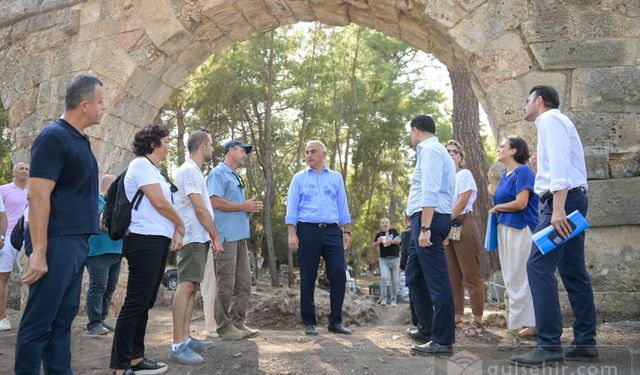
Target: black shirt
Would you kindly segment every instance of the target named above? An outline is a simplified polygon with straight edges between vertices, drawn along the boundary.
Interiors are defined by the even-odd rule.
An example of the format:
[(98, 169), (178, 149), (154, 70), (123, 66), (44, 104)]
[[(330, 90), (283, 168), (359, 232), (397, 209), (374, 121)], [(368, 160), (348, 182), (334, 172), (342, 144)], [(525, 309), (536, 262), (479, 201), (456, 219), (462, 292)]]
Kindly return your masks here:
[(98, 199), (98, 166), (90, 145), (88, 137), (75, 129), (66, 121), (59, 118), (44, 128), (33, 143), (30, 170), (30, 177), (42, 178), (55, 181), (55, 186), (50, 197), (51, 207), (48, 228), (48, 237), (98, 233), (98, 207), (96, 203)]
[(410, 225), (402, 232), (401, 237), (401, 254), (400, 267), (403, 271), (406, 267), (406, 265), (408, 258), (408, 252), (409, 246), (411, 239), (411, 225)]
[[(383, 243), (379, 244), (380, 253), (380, 257), (399, 257), (400, 253), (400, 249), (399, 245), (395, 244), (391, 244), (385, 247)], [(390, 227), (388, 233), (381, 231), (376, 234), (374, 241), (375, 242), (382, 236), (386, 236), (393, 237), (394, 240), (400, 237), (399, 233), (394, 229)]]

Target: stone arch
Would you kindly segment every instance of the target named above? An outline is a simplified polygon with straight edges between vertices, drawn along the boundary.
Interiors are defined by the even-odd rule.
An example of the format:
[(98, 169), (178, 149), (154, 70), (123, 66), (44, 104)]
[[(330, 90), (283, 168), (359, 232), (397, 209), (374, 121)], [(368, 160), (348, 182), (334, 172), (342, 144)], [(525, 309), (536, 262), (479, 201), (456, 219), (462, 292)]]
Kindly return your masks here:
[[(100, 125), (89, 130), (101, 171), (120, 172), (130, 157), (129, 143), (136, 128), (150, 122), (175, 88), (180, 86), (188, 74), (213, 54), (260, 31), (303, 21), (316, 21), (339, 26), (355, 23), (375, 29), (433, 54), (449, 68), (464, 63), (473, 75), (473, 88), (487, 113), (494, 133), (498, 136), (517, 132), (532, 142), (535, 128), (521, 119), (521, 108), (528, 89), (535, 84), (553, 84), (561, 94), (562, 109), (575, 119), (585, 145), (590, 179), (602, 181), (591, 183), (592, 204), (598, 208), (592, 218), (604, 238), (616, 238), (621, 248), (637, 248), (639, 241), (630, 242), (633, 227), (640, 224), (640, 204), (636, 197), (640, 173), (640, 90), (640, 6), (636, 0), (541, 0), (192, 0), (62, 0), (54, 2), (20, 1), (2, 2), (0, 6), (0, 96), (9, 111), (11, 125), (16, 129), (15, 158), (28, 156), (28, 146), (46, 121), (62, 113), (64, 88), (71, 76), (81, 71), (93, 71), (106, 82), (108, 109)], [(610, 231), (610, 225), (628, 225), (629, 240)], [(640, 275), (627, 284), (637, 299)], [(630, 209), (635, 213), (620, 215)], [(618, 290), (603, 278), (603, 282)]]

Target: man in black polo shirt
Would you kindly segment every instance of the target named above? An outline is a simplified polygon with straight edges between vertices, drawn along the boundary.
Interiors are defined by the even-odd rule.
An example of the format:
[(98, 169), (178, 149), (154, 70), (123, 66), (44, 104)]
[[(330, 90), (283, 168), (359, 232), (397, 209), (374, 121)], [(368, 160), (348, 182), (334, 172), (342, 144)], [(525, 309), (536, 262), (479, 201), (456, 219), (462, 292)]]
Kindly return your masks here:
[(30, 286), (30, 293), (20, 325), (16, 345), (15, 374), (39, 374), (41, 362), (46, 373), (71, 374), (70, 326), (78, 310), (84, 262), (88, 252), (88, 236), (98, 232), (98, 209), (95, 203), (98, 198), (98, 166), (90, 147), (89, 139), (84, 133), (85, 129), (99, 122), (105, 107), (103, 100), (104, 92), (102, 82), (92, 75), (82, 74), (75, 77), (67, 88), (64, 114), (44, 128), (33, 143), (31, 161), (29, 203), (29, 223), (32, 245), (28, 270), (21, 280)]
[(377, 233), (374, 239), (373, 247), (379, 249), (379, 253), (380, 257), (379, 262), (381, 280), (380, 283), (380, 296), (381, 294), (380, 305), (387, 306), (387, 285), (391, 281), (391, 291), (390, 302), (392, 306), (397, 306), (397, 297), (399, 286), (400, 247), (401, 237), (397, 230), (391, 227), (389, 219), (385, 217), (381, 219), (380, 223), (381, 231)]

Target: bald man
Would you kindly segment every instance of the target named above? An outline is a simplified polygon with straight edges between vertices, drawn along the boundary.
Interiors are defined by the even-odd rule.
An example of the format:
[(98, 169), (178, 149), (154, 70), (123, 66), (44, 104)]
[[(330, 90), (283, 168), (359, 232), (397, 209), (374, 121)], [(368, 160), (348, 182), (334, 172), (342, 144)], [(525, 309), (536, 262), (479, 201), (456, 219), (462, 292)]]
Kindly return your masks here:
[[(120, 269), (122, 253), (122, 240), (112, 241), (107, 232), (102, 226), (99, 234), (91, 236), (89, 240), (89, 251), (86, 263), (90, 278), (86, 301), (86, 308), (89, 321), (87, 327), (88, 333), (94, 335), (104, 335), (114, 330), (113, 326), (105, 322), (113, 293), (117, 285)], [(101, 220), (103, 210), (106, 203), (105, 197), (109, 188), (117, 177), (106, 173), (101, 180), (98, 201), (99, 219)]]

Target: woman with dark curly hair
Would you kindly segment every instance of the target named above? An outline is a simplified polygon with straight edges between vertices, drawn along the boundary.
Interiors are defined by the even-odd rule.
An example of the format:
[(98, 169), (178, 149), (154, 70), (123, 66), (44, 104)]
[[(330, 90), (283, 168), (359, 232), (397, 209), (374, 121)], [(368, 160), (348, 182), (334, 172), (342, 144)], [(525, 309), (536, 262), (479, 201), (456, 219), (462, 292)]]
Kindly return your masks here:
[(173, 193), (178, 190), (161, 171), (158, 166), (167, 157), (168, 143), (168, 131), (163, 125), (148, 125), (134, 135), (133, 150), (138, 157), (131, 161), (125, 175), (124, 184), (127, 197), (131, 202), (139, 189), (143, 194), (138, 207), (132, 210), (129, 232), (125, 237), (123, 243), (123, 256), (127, 258), (129, 269), (126, 297), (117, 321), (112, 348), (110, 367), (116, 370), (114, 374), (132, 374), (136, 373), (153, 374), (165, 373), (168, 365), (144, 357), (144, 341), (149, 311), (153, 306), (164, 271), (168, 249), (174, 251), (180, 248), (185, 229), (183, 221), (172, 205)]

